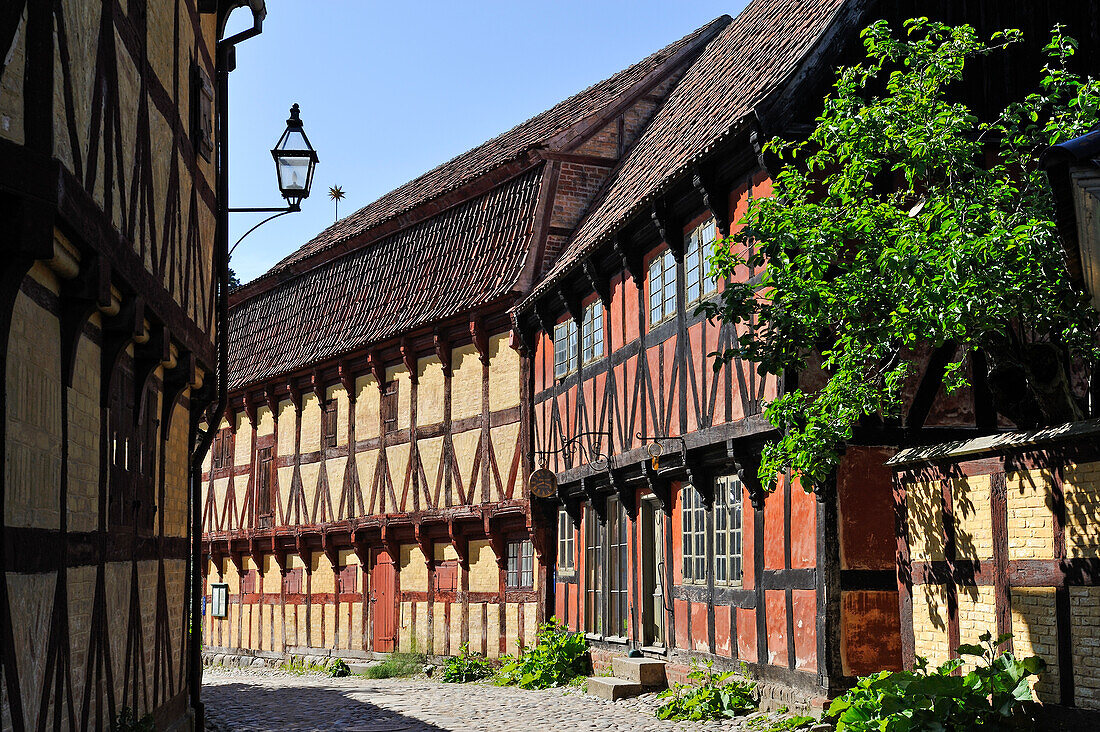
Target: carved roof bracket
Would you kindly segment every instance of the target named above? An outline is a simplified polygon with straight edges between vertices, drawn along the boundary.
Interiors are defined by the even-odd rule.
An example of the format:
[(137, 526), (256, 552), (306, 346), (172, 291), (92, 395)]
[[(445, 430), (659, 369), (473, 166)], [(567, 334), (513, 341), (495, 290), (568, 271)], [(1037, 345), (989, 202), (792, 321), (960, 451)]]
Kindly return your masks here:
[(266, 406), (268, 407), (272, 414), (273, 418), (277, 418), (278, 410), (278, 399), (275, 392), (275, 385), (268, 385), (265, 389), (264, 394)]
[(610, 281), (600, 270), (599, 266), (590, 258), (586, 258), (582, 263), (582, 269), (591, 287), (605, 307), (610, 309), (611, 305), (611, 296)]
[(447, 523), (448, 536), (450, 540), (451, 545), (454, 549), (459, 559), (459, 563), (464, 566), (468, 566), (468, 556), (467, 545), (465, 541), (461, 527), (451, 518)]
[(722, 195), (722, 190), (718, 185), (711, 171), (701, 166), (697, 166), (693, 172), (692, 183), (701, 196), (704, 204), (715, 220), (716, 227), (722, 235), (729, 235), (731, 222), (728, 196)]
[(651, 218), (661, 238), (668, 246), (674, 257), (677, 261), (682, 261), (684, 254), (684, 245), (681, 225), (665, 202), (655, 199), (651, 211)]
[(435, 353), (440, 362), (444, 374), (449, 376), (452, 372), (452, 353), (450, 345), (446, 337), (438, 328), (433, 335), (433, 340)]
[(346, 393), (349, 400), (354, 403), (356, 399), (355, 386), (355, 375), (351, 368), (350, 362), (345, 360), (338, 363), (338, 371), (340, 382)]
[(480, 357), (481, 361), (485, 364), (489, 364), (489, 351), (488, 334), (486, 331), (483, 319), (475, 315), (470, 317), (470, 332), (473, 339), (473, 343)]
[(557, 294), (563, 306), (569, 314), (572, 319), (579, 325), (583, 317), (583, 309), (580, 304), (581, 300), (570, 290), (560, 283), (557, 288)]
[(386, 381), (386, 368), (379, 351), (374, 351), (369, 354), (369, 361), (370, 369), (376, 380), (379, 390), (383, 389)]
[(303, 393), (296, 381), (292, 376), (288, 381), (288, 384), (291, 400), (296, 412), (301, 413), (303, 402)]
[(613, 238), (613, 249), (621, 259), (623, 268), (629, 272), (636, 286), (639, 290), (643, 289), (645, 276), (642, 258), (640, 254), (634, 252), (630, 246), (628, 238), (624, 232), (620, 230)]
[(312, 388), (314, 393), (317, 397), (319, 402), (323, 404), (326, 400), (326, 387), (324, 383), (320, 369), (314, 369), (311, 376), (312, 380)]

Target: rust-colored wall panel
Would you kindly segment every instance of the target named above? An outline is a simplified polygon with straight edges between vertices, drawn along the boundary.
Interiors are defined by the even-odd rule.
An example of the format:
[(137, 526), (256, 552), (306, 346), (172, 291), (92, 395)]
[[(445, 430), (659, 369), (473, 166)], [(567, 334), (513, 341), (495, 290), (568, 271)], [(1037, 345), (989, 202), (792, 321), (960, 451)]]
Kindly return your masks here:
[(792, 480), (790, 488), (791, 494), (791, 568), (807, 568), (816, 566), (817, 548), (817, 500), (815, 495), (804, 490), (797, 476)]
[(766, 590), (765, 595), (765, 606), (767, 637), (767, 662), (773, 665), (788, 666), (787, 629), (787, 606), (785, 593), (781, 590)]
[(766, 498), (764, 508), (764, 569), (782, 569), (786, 567), (785, 548), (784, 493), (787, 489), (787, 478), (781, 477), (774, 492)]
[(689, 603), (683, 600), (673, 599), (675, 641), (677, 648), (687, 649), (692, 647), (689, 629), (689, 619), (690, 608)]
[(817, 592), (813, 590), (793, 590), (792, 595), (792, 607), (794, 630), (795, 667), (800, 670), (811, 671), (817, 671), (817, 639), (816, 628), (817, 606)]
[(752, 609), (745, 609), (737, 608), (736, 612), (737, 622), (737, 637), (738, 659), (752, 663), (756, 663), (758, 659), (757, 650), (758, 646), (756, 616), (756, 611)]
[(859, 675), (884, 670), (901, 670), (902, 665), (898, 593), (894, 591), (851, 591), (842, 593), (841, 644), (843, 669), (845, 674)]
[(733, 652), (730, 634), (731, 612), (731, 607), (724, 605), (714, 605), (715, 625), (715, 653), (720, 656), (731, 657)]
[(690, 603), (691, 609), (691, 625), (690, 629), (691, 639), (691, 649), (702, 652), (709, 652), (708, 615), (707, 611), (708, 607), (706, 603), (694, 603)]
[(889, 447), (850, 447), (838, 468), (837, 485), (842, 569), (893, 569), (895, 558), (894, 509), (891, 485), (891, 471), (884, 464), (896, 451)]

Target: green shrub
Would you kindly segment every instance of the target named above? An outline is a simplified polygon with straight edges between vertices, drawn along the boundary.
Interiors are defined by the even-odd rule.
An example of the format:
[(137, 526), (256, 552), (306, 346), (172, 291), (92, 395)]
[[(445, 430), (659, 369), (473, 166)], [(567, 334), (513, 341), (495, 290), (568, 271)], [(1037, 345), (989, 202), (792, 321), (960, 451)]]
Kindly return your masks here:
[(536, 645), (525, 650), (518, 658), (508, 659), (497, 673), (496, 681), (503, 685), (514, 685), (527, 689), (541, 689), (566, 685), (575, 678), (586, 674), (588, 665), (588, 643), (583, 634), (571, 632), (553, 618), (538, 629)]
[(396, 652), (379, 664), (368, 668), (364, 674), (367, 678), (376, 679), (412, 677), (422, 672), (426, 659), (424, 655), (413, 652)]
[(834, 701), (826, 713), (826, 719), (835, 723), (837, 732), (883, 731), (888, 732), (949, 732), (978, 729), (1004, 729), (1022, 718), (1026, 703), (1033, 701), (1029, 678), (1046, 668), (1041, 658), (1033, 657), (1019, 660), (1009, 653), (997, 654), (997, 648), (1012, 636), (1005, 635), (994, 640), (988, 631), (980, 637), (982, 645), (960, 645), (958, 655), (976, 658), (977, 668), (964, 675), (953, 675), (953, 671), (963, 665), (964, 659), (955, 659), (930, 670), (925, 659), (920, 659), (912, 672), (883, 672), (860, 678), (855, 687)]
[[(798, 715), (777, 719), (767, 716), (758, 717), (745, 724), (744, 728), (756, 732), (793, 732), (810, 729), (818, 722), (813, 717)], [(786, 713), (786, 708), (782, 706), (778, 711), (779, 715)]]
[(755, 693), (755, 684), (744, 677), (737, 677), (734, 672), (715, 672), (711, 660), (700, 666), (693, 660), (688, 679), (696, 683), (690, 684), (676, 683), (670, 688), (658, 694), (658, 698), (668, 700), (655, 710), (657, 717), (664, 720), (683, 720), (700, 721), (730, 718), (743, 715), (755, 710), (758, 705)]
[(325, 672), (332, 677), (345, 677), (350, 675), (350, 668), (345, 661), (339, 658), (334, 658), (325, 666)]
[(441, 681), (451, 683), (464, 683), (490, 677), (493, 673), (493, 668), (489, 661), (480, 654), (470, 652), (467, 644), (462, 644), (459, 655), (448, 658), (443, 663), (443, 672), (441, 676)]
[(153, 718), (151, 714), (147, 714), (139, 719), (135, 717), (134, 710), (129, 707), (123, 707), (116, 718), (111, 727), (113, 732), (155, 732), (156, 728)]

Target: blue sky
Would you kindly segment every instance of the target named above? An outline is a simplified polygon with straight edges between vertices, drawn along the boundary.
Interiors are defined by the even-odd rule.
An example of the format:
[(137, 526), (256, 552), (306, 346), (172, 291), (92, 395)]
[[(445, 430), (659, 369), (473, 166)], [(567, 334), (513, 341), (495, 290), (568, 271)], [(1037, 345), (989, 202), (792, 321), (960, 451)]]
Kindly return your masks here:
[[(320, 157), (311, 197), (303, 203), (303, 212), (278, 218), (252, 233), (233, 254), (232, 266), (244, 282), (250, 280), (334, 222), (334, 206), (326, 194), (330, 185), (342, 185), (347, 196), (339, 208), (343, 217), (403, 183), (629, 65), (722, 14), (736, 15), (747, 0), (533, 0), (444, 2), (435, 0), (267, 0), (269, 12), (262, 35), (238, 45), (237, 68), (230, 77), (230, 182), (232, 207), (280, 205), (270, 150), (282, 132), (290, 103), (299, 102), (306, 131)], [(260, 218), (253, 214), (231, 214), (231, 244)], [(230, 33), (250, 24), (247, 9), (239, 9), (230, 20)]]

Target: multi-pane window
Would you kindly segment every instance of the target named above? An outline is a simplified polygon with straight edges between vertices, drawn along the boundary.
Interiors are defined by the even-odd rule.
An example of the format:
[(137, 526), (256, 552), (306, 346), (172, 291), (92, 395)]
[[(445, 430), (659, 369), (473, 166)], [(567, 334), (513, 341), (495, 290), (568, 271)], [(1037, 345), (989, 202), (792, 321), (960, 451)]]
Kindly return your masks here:
[(588, 633), (602, 634), (603, 629), (603, 589), (604, 574), (603, 565), (604, 553), (603, 530), (592, 508), (586, 508), (584, 521), (586, 538), (585, 549), (585, 628)]
[(257, 500), (256, 506), (257, 514), (262, 517), (270, 516), (273, 512), (272, 489), (273, 468), (272, 447), (265, 447), (257, 450), (256, 483), (255, 487)]
[(557, 564), (559, 572), (572, 573), (575, 569), (575, 537), (576, 533), (573, 521), (566, 511), (560, 509), (558, 524), (558, 549)]
[(663, 254), (657, 256), (651, 263), (649, 269), (649, 292), (650, 324), (657, 324), (675, 313), (677, 304), (676, 279), (676, 263), (670, 250), (666, 250)]
[(712, 250), (716, 235), (714, 221), (708, 221), (697, 228), (688, 235), (685, 248), (685, 293), (687, 304), (691, 304), (716, 291), (717, 287), (717, 279), (708, 276), (709, 265), (707, 259)]
[(398, 404), (398, 382), (396, 380), (385, 383), (381, 399), (381, 418), (383, 423), (384, 431), (389, 432), (396, 430), (397, 426)]
[(334, 398), (323, 403), (321, 424), (322, 428), (322, 446), (328, 448), (337, 446), (337, 400)]
[(681, 500), (683, 572), (683, 582), (688, 583), (702, 583), (706, 581), (706, 507), (699, 493), (693, 486), (685, 484), (681, 491)]
[(715, 542), (715, 585), (740, 586), (742, 578), (742, 489), (740, 481), (736, 475), (718, 477), (715, 481), (714, 520)]
[(561, 378), (576, 369), (577, 351), (577, 327), (574, 320), (570, 319), (554, 327), (555, 378)]
[(581, 330), (582, 340), (582, 362), (586, 364), (603, 357), (604, 353), (603, 308), (602, 302), (598, 300), (585, 309)]
[(506, 588), (511, 589), (532, 589), (534, 577), (533, 546), (531, 540), (509, 541), (507, 548), (506, 575)]
[(215, 583), (211, 585), (211, 616), (215, 618), (226, 618), (228, 615), (228, 584), (222, 583)]

